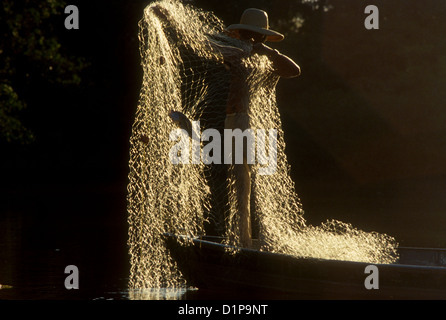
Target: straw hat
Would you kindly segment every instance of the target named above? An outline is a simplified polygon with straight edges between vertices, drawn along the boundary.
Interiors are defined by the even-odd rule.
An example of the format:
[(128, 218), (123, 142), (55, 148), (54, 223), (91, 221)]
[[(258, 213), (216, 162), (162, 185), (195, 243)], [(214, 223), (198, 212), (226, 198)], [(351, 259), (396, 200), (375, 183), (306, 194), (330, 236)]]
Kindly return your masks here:
[(285, 38), (283, 35), (275, 31), (269, 29), (268, 16), (266, 12), (259, 9), (251, 8), (245, 10), (242, 15), (239, 24), (233, 24), (227, 27), (227, 30), (247, 30), (259, 33), (267, 36), (267, 41), (276, 42), (281, 41)]

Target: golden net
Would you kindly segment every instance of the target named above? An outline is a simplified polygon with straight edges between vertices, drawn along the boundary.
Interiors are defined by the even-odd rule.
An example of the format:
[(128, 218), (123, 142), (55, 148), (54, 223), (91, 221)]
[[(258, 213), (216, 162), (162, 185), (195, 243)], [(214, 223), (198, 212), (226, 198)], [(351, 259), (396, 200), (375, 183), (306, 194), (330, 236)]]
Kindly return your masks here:
[[(223, 63), (224, 47), (236, 47), (249, 53), (251, 45), (224, 34), (224, 23), (213, 14), (173, 0), (166, 0), (150, 4), (144, 11), (144, 16), (139, 25), (141, 63), (144, 73), (139, 102), (130, 139), (130, 149), (128, 199), (129, 246), (131, 261), (130, 288), (177, 287), (187, 285), (166, 247), (163, 236), (166, 232), (194, 237), (205, 234), (225, 236), (226, 242), (237, 247), (240, 243), (239, 223), (234, 184), (226, 164), (205, 164), (201, 161), (191, 161), (187, 164), (173, 164), (169, 155), (176, 142), (169, 139), (171, 133), (177, 128), (168, 116), (170, 110), (180, 111), (190, 119), (200, 121), (200, 131), (214, 129), (223, 134), (231, 75)], [(361, 231), (348, 224), (333, 220), (316, 227), (308, 225), (304, 218), (302, 206), (289, 174), (290, 169), (285, 153), (284, 135), (275, 96), (275, 87), (279, 77), (274, 76), (269, 58), (255, 54), (240, 60), (240, 73), (249, 89), (249, 109), (250, 125), (253, 130), (265, 130), (267, 136), (273, 128), (277, 134), (273, 148), (269, 148), (268, 153), (277, 151), (274, 174), (258, 174), (265, 166), (259, 161), (251, 166), (251, 211), (254, 234), (259, 240), (261, 250), (284, 253), (297, 256), (382, 263), (391, 263), (397, 260), (395, 239), (386, 235)], [(161, 19), (154, 11), (155, 6), (162, 7), (167, 19)], [(203, 141), (199, 141), (201, 149), (207, 144)]]

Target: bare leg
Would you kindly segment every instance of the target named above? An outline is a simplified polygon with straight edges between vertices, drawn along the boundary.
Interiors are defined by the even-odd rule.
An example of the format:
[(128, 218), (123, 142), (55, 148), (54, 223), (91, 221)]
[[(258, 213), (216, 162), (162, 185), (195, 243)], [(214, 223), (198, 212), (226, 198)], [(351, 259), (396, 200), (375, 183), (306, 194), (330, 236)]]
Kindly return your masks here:
[[(233, 164), (228, 166), (229, 176), (231, 180), (235, 195), (235, 207), (239, 216), (238, 219), (238, 226), (240, 241), (243, 247), (252, 247), (252, 233), (250, 207), (251, 183), (251, 176), (250, 167), (247, 162), (246, 146), (244, 146), (243, 164)], [(227, 116), (225, 123), (225, 128), (234, 130), (238, 128), (243, 131), (249, 128), (249, 118), (247, 114), (235, 114), (237, 115)], [(233, 144), (233, 163), (235, 163), (234, 158), (235, 152), (240, 152), (243, 150), (235, 150), (235, 146)]]
[(239, 220), (240, 240), (243, 247), (252, 247), (252, 230), (251, 226), (250, 205), (251, 181), (250, 169), (244, 158), (244, 164), (235, 164), (233, 167), (233, 171), (235, 180), (234, 182), (236, 190), (237, 200), (237, 209), (239, 216)]

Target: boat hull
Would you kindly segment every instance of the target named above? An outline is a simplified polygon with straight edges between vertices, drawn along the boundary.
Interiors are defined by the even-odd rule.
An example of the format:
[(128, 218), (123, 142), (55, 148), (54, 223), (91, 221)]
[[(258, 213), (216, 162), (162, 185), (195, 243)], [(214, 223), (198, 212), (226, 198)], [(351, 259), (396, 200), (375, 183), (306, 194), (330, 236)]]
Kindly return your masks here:
[[(402, 255), (406, 264), (375, 264), (376, 275), (365, 271), (369, 263), (306, 258), (300, 258), (288, 255), (265, 252), (249, 249), (239, 249), (236, 254), (229, 251), (230, 247), (216, 242), (193, 238), (192, 243), (173, 235), (166, 235), (166, 240), (171, 253), (189, 284), (197, 288), (227, 293), (229, 298), (303, 299), (446, 299), (446, 267), (441, 265), (441, 261), (446, 256), (446, 252), (432, 252), (430, 259), (426, 265), (421, 265), (420, 255), (409, 251)], [(365, 283), (370, 282), (368, 276), (374, 276), (373, 283), (375, 288), (367, 289)], [(411, 256), (418, 256), (417, 264), (410, 265)]]

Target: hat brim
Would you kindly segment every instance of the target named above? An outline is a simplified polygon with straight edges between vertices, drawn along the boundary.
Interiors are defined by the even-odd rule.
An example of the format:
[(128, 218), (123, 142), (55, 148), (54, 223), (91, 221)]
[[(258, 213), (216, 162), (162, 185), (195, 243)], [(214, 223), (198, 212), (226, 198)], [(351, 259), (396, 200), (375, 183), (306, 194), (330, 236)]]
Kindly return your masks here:
[(280, 33), (273, 30), (258, 27), (250, 25), (240, 24), (232, 24), (225, 29), (230, 30), (247, 30), (259, 33), (267, 36), (267, 41), (274, 42), (278, 42), (283, 40), (284, 39), (284, 35), (280, 34)]

